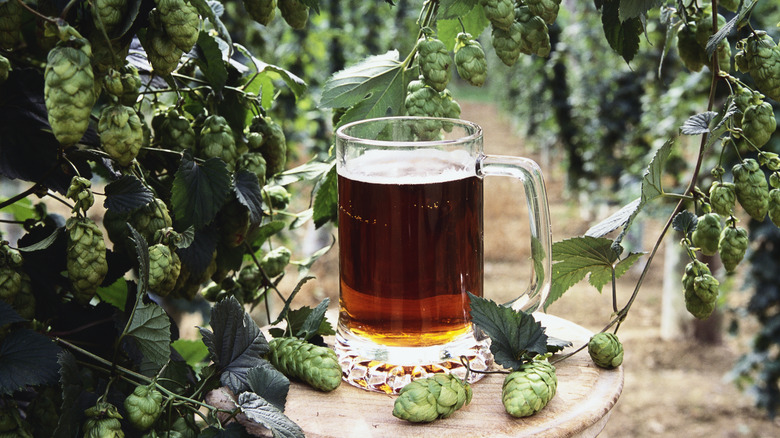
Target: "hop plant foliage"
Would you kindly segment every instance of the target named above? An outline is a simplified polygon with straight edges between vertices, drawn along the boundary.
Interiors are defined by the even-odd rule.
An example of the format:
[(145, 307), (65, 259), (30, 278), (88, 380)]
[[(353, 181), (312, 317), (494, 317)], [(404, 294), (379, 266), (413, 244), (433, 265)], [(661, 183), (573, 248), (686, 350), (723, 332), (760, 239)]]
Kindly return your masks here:
[(483, 6), (485, 16), (494, 28), (509, 29), (515, 19), (515, 5), (513, 0), (480, 0), (480, 4)]
[(734, 184), (730, 182), (723, 182), (715, 181), (711, 186), (709, 192), (709, 200), (712, 210), (719, 215), (726, 217), (730, 216), (733, 212), (736, 202), (736, 190)]
[(144, 36), (141, 40), (142, 45), (146, 52), (148, 60), (152, 66), (153, 72), (159, 75), (164, 76), (168, 75), (176, 69), (183, 54), (183, 52), (171, 38), (167, 34), (165, 30), (158, 9), (153, 9), (149, 15), (149, 23)]
[(84, 438), (124, 438), (124, 434), (120, 420), (123, 418), (114, 405), (104, 402), (99, 402), (98, 404), (85, 410), (86, 419), (83, 426)]
[(767, 102), (761, 102), (748, 106), (744, 111), (741, 124), (744, 137), (755, 147), (760, 148), (767, 144), (772, 136), (776, 129), (776, 121), (772, 105)]
[(686, 309), (695, 317), (699, 319), (705, 319), (711, 315), (715, 308), (719, 285), (718, 281), (712, 276), (709, 268), (705, 263), (698, 260), (692, 260), (686, 267), (682, 279)]
[(92, 9), (93, 18), (98, 29), (102, 25), (108, 35), (113, 35), (114, 32), (122, 23), (127, 6), (127, 0), (96, 0)]
[(177, 151), (182, 151), (188, 149), (194, 149), (197, 137), (189, 120), (185, 117), (175, 108), (171, 108), (166, 112), (161, 113), (153, 118), (153, 126), (155, 129), (155, 138), (159, 140), (159, 146), (162, 148)]
[(780, 101), (780, 75), (776, 72), (780, 71), (780, 50), (772, 38), (764, 31), (756, 30), (748, 37), (739, 41), (736, 45), (738, 52), (735, 56), (735, 60), (738, 70), (746, 73), (750, 73), (759, 91), (768, 97), (776, 101)]
[(503, 63), (511, 68), (517, 61), (521, 52), (523, 41), (523, 29), (522, 24), (518, 22), (514, 22), (508, 29), (504, 29), (497, 27), (493, 27), (491, 37), (492, 43), (496, 54)]
[(220, 158), (227, 164), (229, 169), (233, 169), (237, 158), (237, 152), (235, 140), (232, 130), (224, 117), (217, 115), (211, 115), (206, 118), (200, 134), (198, 149), (200, 156), (205, 159), (212, 158)]
[(452, 374), (439, 373), (429, 377), (414, 380), (402, 388), (394, 403), (393, 414), (397, 418), (416, 423), (427, 423), (438, 419), (447, 418), (460, 408), (470, 403), (472, 396), (472, 391), (470, 385)]
[(301, 339), (290, 337), (282, 337), (269, 340), (269, 351), (267, 358), (275, 368), (290, 378), (298, 379), (321, 391), (328, 392), (337, 388), (341, 382), (342, 371), (335, 352), (329, 348), (312, 344)]

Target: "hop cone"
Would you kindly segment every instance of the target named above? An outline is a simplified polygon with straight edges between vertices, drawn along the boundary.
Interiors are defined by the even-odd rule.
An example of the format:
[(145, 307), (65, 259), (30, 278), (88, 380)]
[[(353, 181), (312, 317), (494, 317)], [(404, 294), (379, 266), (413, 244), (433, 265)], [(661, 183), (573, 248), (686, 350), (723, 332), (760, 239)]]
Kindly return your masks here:
[(696, 28), (695, 23), (688, 23), (679, 30), (677, 37), (677, 47), (680, 58), (687, 69), (693, 72), (701, 71), (702, 67), (707, 64), (706, 53), (699, 43), (696, 36)]
[[(767, 102), (762, 102), (758, 104), (748, 106), (744, 111), (741, 123), (744, 137), (750, 141), (755, 147), (760, 148), (768, 143), (776, 129), (776, 121), (772, 105)], [(780, 63), (779, 65), (778, 73), (780, 73)]]
[(608, 369), (612, 369), (621, 365), (623, 361), (623, 356), (624, 352), (622, 344), (614, 333), (609, 333), (603, 332), (592, 336), (588, 344), (588, 353), (596, 365), (602, 368)]
[(561, 0), (526, 0), (526, 4), (533, 15), (542, 18), (547, 25), (552, 25), (555, 21), (557, 17)]
[(298, 0), (279, 0), (278, 7), (284, 20), (286, 21), (288, 25), (294, 29), (304, 29), (308, 20), (309, 12), (308, 7), (306, 6)]
[(21, 254), (18, 250), (14, 249), (9, 246), (7, 240), (0, 242), (0, 298), (9, 304), (14, 304), (15, 299), (22, 289), (24, 280), (22, 275), (19, 269), (22, 265), (23, 261)]
[(495, 51), (500, 60), (507, 66), (513, 66), (517, 61), (521, 52), (523, 38), (522, 34), (523, 30), (522, 24), (515, 22), (507, 30), (494, 27), (492, 31), (492, 43)]
[(744, 59), (741, 66), (738, 63), (738, 68), (745, 72), (749, 72), (753, 78), (756, 85), (757, 89), (767, 96), (776, 101), (780, 100), (780, 50), (771, 37), (763, 31), (756, 31), (747, 38), (738, 42), (737, 47), (742, 51)]
[(80, 303), (85, 304), (92, 299), (103, 280), (108, 270), (106, 259), (106, 248), (102, 232), (94, 222), (88, 218), (71, 217), (66, 223), (68, 234), (67, 256), (66, 263), (68, 275), (73, 288), (73, 292)]
[(485, 54), (479, 42), (473, 39), (471, 35), (467, 33), (460, 33), (457, 37), (457, 43), (455, 47), (455, 54), (454, 59), (459, 76), (470, 84), (476, 86), (482, 86), (486, 80), (487, 72), (487, 64)]
[(710, 274), (704, 274), (694, 278), (693, 288), (694, 292), (703, 302), (715, 304), (716, 301), (719, 294), (719, 282), (715, 277)]
[(84, 438), (124, 438), (124, 433), (120, 421), (123, 417), (119, 413), (116, 407), (109, 403), (101, 402), (96, 405), (85, 410), (86, 419), (83, 426)]
[(692, 234), (692, 241), (693, 245), (701, 249), (702, 254), (709, 256), (717, 254), (718, 250), (718, 244), (722, 228), (721, 225), (720, 216), (716, 213), (708, 213), (699, 217), (696, 228)]
[(757, 161), (751, 158), (747, 158), (741, 163), (733, 166), (732, 171), (734, 178), (736, 197), (740, 204), (751, 217), (759, 221), (763, 221), (768, 211), (768, 185), (766, 178)]
[(194, 6), (188, 0), (155, 0), (159, 13), (160, 21), (165, 32), (178, 49), (185, 53), (190, 51), (198, 38), (200, 21), (198, 13)]
[(267, 167), (266, 162), (263, 156), (260, 152), (246, 152), (238, 158), (236, 169), (239, 170), (245, 170), (253, 173), (257, 176), (259, 185), (261, 187), (265, 186), (266, 179)]
[(743, 259), (749, 243), (747, 232), (744, 228), (731, 226), (727, 226), (722, 231), (719, 243), (718, 249), (721, 260), (727, 272), (733, 272), (736, 267)]
[(140, 119), (137, 114), (132, 108), (118, 104), (107, 106), (102, 110), (98, 124), (98, 131), (103, 149), (116, 161), (123, 167), (128, 166), (135, 158), (140, 150), (143, 140), (143, 133)]
[(502, 391), (502, 400), (507, 413), (515, 417), (525, 417), (530, 416), (542, 410), (553, 397), (557, 389), (557, 378), (554, 367), (545, 359), (536, 359), (525, 364), (518, 370), (507, 375), (504, 381)]
[(491, 23), (494, 28), (508, 29), (511, 26), (515, 19), (514, 2), (513, 0), (480, 0), (480, 3), (483, 7), (485, 16)]
[(720, 182), (716, 181), (711, 185), (709, 193), (709, 200), (713, 211), (722, 216), (731, 216), (736, 200), (736, 190), (734, 184), (729, 182)]
[(163, 396), (158, 390), (152, 387), (139, 385), (135, 387), (134, 391), (124, 399), (124, 407), (130, 424), (138, 430), (143, 431), (149, 429), (155, 422), (162, 412), (162, 406)]
[(118, 70), (110, 69), (104, 80), (105, 90), (110, 94), (116, 97), (122, 105), (129, 106), (135, 105), (140, 92), (141, 80), (138, 71), (133, 65), (127, 65)]
[(200, 133), (199, 144), (199, 155), (203, 158), (212, 158), (217, 157), (222, 159), (227, 165), (230, 170), (234, 168), (237, 155), (236, 145), (232, 130), (228, 124), (226, 119), (218, 115), (210, 115), (205, 119), (203, 127)]
[(327, 392), (335, 389), (341, 384), (342, 371), (335, 352), (329, 348), (312, 344), (297, 338), (283, 337), (272, 339), (269, 343), (270, 350), (267, 358), (274, 367), (288, 377), (301, 380), (316, 389)]
[(176, 252), (172, 250), (169, 246), (162, 243), (158, 243), (149, 247), (149, 289), (156, 294), (163, 297), (167, 296), (174, 288), (181, 270), (181, 262)]
[(451, 73), (450, 69), (451, 59), (449, 54), (443, 42), (435, 38), (425, 37), (418, 42), (419, 65), (422, 75), (426, 83), (439, 92), (443, 91), (446, 87), (451, 77)]
[(549, 56), (551, 49), (551, 45), (547, 26), (542, 18), (532, 15), (528, 7), (518, 7), (517, 20), (521, 27), (521, 43), (520, 48), (521, 52), (530, 55), (536, 55), (541, 57), (545, 57)]
[(81, 47), (74, 47), (60, 43), (49, 52), (44, 75), (45, 85), (44, 89), (45, 103), (48, 113), (48, 119), (55, 137), (65, 147), (69, 147), (79, 141), (88, 128), (89, 122), (89, 116), (96, 99), (94, 74), (90, 63), (91, 49), (89, 43), (82, 39), (77, 39), (72, 42)]
[[(428, 85), (421, 79), (410, 82), (407, 88), (407, 94), (405, 98), (405, 105), (406, 113), (411, 116), (428, 117), (442, 117), (444, 114), (444, 104), (441, 94)], [(432, 140), (438, 138), (442, 128), (440, 120), (423, 120), (415, 122), (412, 126), (414, 133), (422, 140)]]
[(251, 122), (249, 130), (262, 135), (262, 141), (259, 147), (259, 151), (262, 155), (266, 162), (266, 178), (270, 178), (285, 170), (287, 149), (285, 134), (281, 126), (269, 117), (265, 117), (257, 115)]
[(172, 227), (172, 220), (166, 205), (160, 198), (155, 198), (149, 204), (134, 211), (130, 216), (127, 222), (133, 226), (144, 238), (148, 242), (152, 242), (158, 230)]
[[(26, 272), (20, 272), (21, 280), (21, 287), (13, 300), (13, 307), (19, 315), (26, 319), (31, 320), (35, 317), (36, 303), (35, 297), (32, 290), (32, 282), (30, 277)], [(0, 296), (2, 296), (2, 292), (0, 292)], [(3, 288), (0, 285), (0, 290)]]
[(0, 85), (6, 81), (12, 69), (10, 62), (8, 59), (0, 54)]
[(450, 374), (439, 373), (429, 377), (414, 380), (403, 387), (394, 403), (393, 415), (400, 419), (418, 423), (431, 422), (440, 418), (446, 418), (466, 404), (470, 403), (472, 396), (471, 386), (457, 377)]
[(66, 191), (66, 196), (74, 202), (73, 212), (79, 211), (86, 212), (94, 203), (94, 196), (91, 190), (91, 180), (78, 176), (72, 177), (72, 179), (67, 192)]
[(160, 143), (160, 148), (178, 151), (194, 148), (196, 144), (196, 135), (189, 120), (183, 116), (175, 109), (170, 109), (159, 121), (158, 128), (155, 129), (155, 134)]
[(183, 52), (166, 33), (162, 26), (159, 10), (155, 10), (150, 11), (149, 18), (150, 23), (146, 30), (146, 35), (141, 41), (142, 45), (146, 52), (148, 60), (152, 66), (154, 73), (165, 77), (176, 69), (183, 54)]
[(715, 308), (716, 300), (718, 293), (719, 282), (712, 275), (707, 265), (701, 261), (695, 260), (687, 264), (682, 280), (686, 308), (696, 319), (705, 319), (711, 315)]
[(263, 188), (263, 199), (273, 210), (283, 210), (287, 208), (291, 200), (291, 194), (282, 186), (275, 185)]
[(769, 193), (769, 205), (768, 212), (770, 219), (776, 226), (780, 227), (780, 188), (773, 188)]
[[(441, 101), (442, 107), (442, 116), (448, 118), (456, 119), (460, 118), (461, 112), (461, 108), (459, 104), (454, 100), (450, 91), (446, 89), (443, 92), (439, 93)], [(447, 123), (444, 127), (449, 133), (451, 130), (451, 124)]]
[(277, 5), (277, 0), (243, 0), (244, 6), (252, 19), (261, 24), (266, 26), (274, 19)]
[(0, 49), (13, 49), (19, 40), (22, 22), (22, 16), (23, 10), (18, 1), (7, 1), (0, 4)]
[(116, 29), (121, 25), (124, 19), (123, 16), (127, 6), (127, 0), (96, 0), (92, 9), (92, 13), (95, 24), (99, 29), (101, 22), (107, 33), (110, 37)]
[(264, 273), (270, 278), (275, 277), (283, 273), (284, 269), (289, 263), (291, 256), (290, 250), (283, 246), (280, 246), (265, 254), (261, 260), (260, 266)]

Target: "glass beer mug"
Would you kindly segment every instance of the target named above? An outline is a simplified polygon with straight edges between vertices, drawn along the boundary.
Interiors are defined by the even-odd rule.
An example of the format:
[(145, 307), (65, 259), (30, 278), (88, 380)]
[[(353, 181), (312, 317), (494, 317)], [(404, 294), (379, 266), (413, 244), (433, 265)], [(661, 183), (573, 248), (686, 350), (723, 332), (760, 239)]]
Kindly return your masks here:
[(339, 227), (340, 307), (335, 348), (347, 382), (371, 390), (396, 393), (412, 379), (440, 372), (449, 372), (475, 382), (481, 375), (466, 370), (486, 370), (492, 363), (488, 339), (471, 326), (469, 292), (480, 297), (483, 293), (483, 178), (488, 175), (512, 176), (523, 182), (530, 220), (531, 284), (512, 304), (512, 308), (532, 312), (545, 301), (550, 286), (551, 244), (549, 212), (542, 174), (537, 164), (526, 158), (484, 155), (482, 129), (476, 124), (462, 120), (408, 117), (389, 117), (355, 122), (337, 129), (336, 152), (338, 180)]

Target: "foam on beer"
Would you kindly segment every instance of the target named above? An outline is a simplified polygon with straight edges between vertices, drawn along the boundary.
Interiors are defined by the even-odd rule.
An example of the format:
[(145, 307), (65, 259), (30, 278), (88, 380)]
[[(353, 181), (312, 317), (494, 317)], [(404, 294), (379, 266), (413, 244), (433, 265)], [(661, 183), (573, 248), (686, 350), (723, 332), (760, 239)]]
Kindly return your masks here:
[(353, 180), (381, 184), (425, 184), (456, 180), (475, 175), (474, 166), (474, 160), (468, 152), (464, 150), (446, 151), (437, 149), (419, 149), (417, 150), (370, 150), (358, 157), (348, 160), (338, 171), (340, 175)]

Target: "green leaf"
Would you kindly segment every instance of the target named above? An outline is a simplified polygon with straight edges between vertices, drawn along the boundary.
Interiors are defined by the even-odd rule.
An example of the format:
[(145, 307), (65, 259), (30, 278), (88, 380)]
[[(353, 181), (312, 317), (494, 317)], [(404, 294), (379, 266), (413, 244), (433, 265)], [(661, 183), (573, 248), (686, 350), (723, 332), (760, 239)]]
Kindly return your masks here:
[(31, 252), (40, 250), (45, 249), (52, 245), (60, 235), (64, 229), (63, 227), (58, 228), (48, 236), (40, 241), (30, 245), (17, 248), (21, 252)]
[(273, 184), (284, 186), (301, 181), (312, 181), (320, 179), (322, 175), (327, 173), (334, 164), (330, 162), (315, 161), (311, 161), (287, 170), (274, 177)]
[(642, 178), (641, 195), (640, 208), (649, 202), (664, 195), (662, 180), (666, 163), (671, 151), (673, 140), (669, 140), (661, 147), (658, 150), (651, 161)]
[(509, 307), (499, 305), (494, 302), (469, 293), (471, 306), (471, 316), (473, 324), (486, 333), (491, 339), (490, 349), (493, 354), (496, 363), (508, 369), (518, 370), (523, 364), (536, 356), (547, 352), (547, 336), (543, 327), (534, 318), (531, 314), (520, 311), (516, 311)]
[(305, 283), (314, 278), (313, 276), (308, 276), (300, 279), (298, 283), (289, 296), (285, 301), (284, 307), (275, 321), (271, 322), (270, 326), (271, 325), (275, 325), (279, 323), (285, 319), (290, 311), (292, 301), (301, 289)]
[[(274, 220), (270, 222), (259, 227), (257, 231), (252, 235), (252, 242), (256, 244), (261, 244), (267, 240), (267, 239), (283, 230), (287, 225), (284, 221), (280, 220)], [(257, 251), (260, 253), (259, 256), (263, 256), (262, 255), (261, 251)]]
[(631, 18), (621, 22), (619, 15), (619, 8), (620, 2), (616, 0), (603, 1), (602, 14), (602, 23), (605, 36), (611, 48), (621, 55), (627, 63), (631, 61), (638, 51), (640, 42), (639, 37), (644, 31), (642, 23), (639, 18)]
[(18, 322), (26, 321), (26, 319), (22, 317), (15, 311), (13, 307), (4, 300), (0, 300), (0, 328), (4, 328), (8, 325)]
[(665, 2), (662, 0), (620, 0), (619, 9), (619, 17), (621, 22), (634, 18), (641, 18), (646, 17), (648, 10), (660, 7)]
[(124, 312), (128, 295), (128, 282), (123, 277), (119, 277), (115, 282), (108, 286), (104, 287), (98, 287), (97, 294), (101, 301), (105, 302), (112, 305), (120, 310)]
[(572, 346), (574, 344), (570, 341), (565, 340), (549, 336), (548, 335), (547, 344), (547, 353), (555, 353), (561, 351), (565, 348)]
[(268, 362), (261, 358), (269, 351), (268, 344), (263, 334), (259, 328), (235, 297), (231, 296), (217, 303), (212, 309), (210, 322), (213, 332), (204, 328), (199, 329), (213, 361), (217, 364), (221, 373), (220, 380), (222, 384), (229, 387), (233, 393), (240, 393), (248, 389), (247, 373), (250, 369)]
[(597, 224), (593, 226), (585, 232), (585, 236), (596, 237), (602, 237), (621, 227), (625, 226), (638, 210), (639, 206), (641, 202), (641, 198), (638, 198), (633, 201)]
[(328, 252), (333, 247), (336, 242), (335, 235), (330, 244), (316, 251), (307, 258), (303, 260), (293, 262), (298, 266), (298, 273), (299, 277), (303, 277), (307, 275), (313, 265), (317, 260)]
[(103, 204), (106, 209), (116, 213), (126, 213), (149, 204), (154, 198), (153, 193), (146, 187), (142, 183), (139, 179), (131, 175), (124, 175), (119, 178), (107, 184), (104, 191), (106, 196)]
[(153, 302), (147, 303), (141, 302), (136, 308), (133, 314), (133, 318), (128, 327), (127, 335), (132, 337), (136, 342), (141, 352), (145, 358), (161, 368), (167, 363), (170, 357), (170, 327), (171, 323), (166, 313), (160, 306)]
[(202, 340), (177, 339), (177, 340), (171, 343), (172, 347), (179, 353), (189, 366), (194, 367), (206, 360), (209, 356), (209, 352), (207, 347)]
[[(13, 216), (14, 220), (22, 222), (28, 219), (32, 219), (36, 218), (35, 209), (32, 204), (32, 201), (28, 198), (22, 198), (11, 204), (3, 207), (3, 213), (10, 214)], [(0, 203), (7, 201), (9, 198), (0, 198)]]
[[(306, 339), (307, 340), (316, 335), (324, 336), (335, 335), (335, 330), (327, 319), (319, 316), (315, 314), (315, 310), (307, 306), (302, 306), (299, 308), (287, 311), (286, 320), (287, 324), (284, 329), (278, 328), (273, 328), (269, 330), (273, 337), (296, 337), (303, 338), (306, 331), (312, 332)], [(309, 328), (303, 328), (308, 324)], [(326, 309), (328, 304), (324, 305)], [(321, 302), (319, 306), (323, 306)]]
[(698, 221), (698, 217), (693, 213), (686, 210), (677, 214), (673, 219), (672, 225), (673, 229), (684, 234), (686, 236), (690, 236), (691, 233), (696, 229)]
[(470, 34), (476, 39), (482, 34), (482, 32), (490, 26), (489, 20), (485, 16), (483, 7), (472, 7), (468, 13), (447, 19), (439, 19), (437, 22), (437, 36), (445, 45), (448, 51), (453, 51), (456, 42), (456, 38), (458, 34), (464, 31)]
[(322, 327), (324, 323), (328, 323), (325, 319), (325, 313), (327, 310), (330, 302), (330, 298), (324, 298), (316, 308), (312, 310), (303, 322), (302, 326), (296, 333), (297, 337), (307, 341), (315, 335), (320, 333), (320, 327)]
[(314, 196), (313, 217), (315, 228), (319, 228), (329, 222), (338, 223), (338, 182), (335, 162), (317, 188)]
[(244, 392), (239, 395), (238, 402), (242, 412), (252, 421), (262, 425), (271, 430), (275, 438), (304, 438), (305, 435), (302, 429), (273, 405), (258, 395), (251, 392)]
[(0, 394), (9, 395), (28, 386), (33, 386), (52, 382), (56, 382), (59, 370), (58, 359), (61, 349), (48, 337), (29, 329), (16, 329), (7, 334), (0, 346)]
[(213, 220), (221, 207), (229, 196), (231, 189), (231, 178), (224, 161), (218, 158), (212, 158), (201, 164), (197, 164), (186, 152), (175, 175), (171, 195), (173, 212), (178, 222), (185, 228), (192, 225), (197, 229), (201, 228)]
[(288, 378), (269, 364), (268, 366), (262, 366), (251, 368), (247, 373), (248, 384), (250, 390), (270, 403), (280, 411), (284, 411), (289, 390), (290, 382)]
[(148, 244), (142, 235), (129, 224), (126, 224), (130, 231), (130, 240), (134, 243), (138, 264), (138, 280), (136, 306), (138, 305), (148, 288), (150, 264)]
[(257, 175), (252, 172), (245, 170), (238, 170), (234, 176), (234, 186), (237, 197), (240, 203), (249, 209), (251, 222), (256, 224), (261, 222), (263, 214), (262, 211), (262, 192)]
[[(479, 0), (441, 0), (438, 15), (440, 21), (443, 19), (455, 19), (467, 15), (479, 4)], [(476, 9), (483, 9), (482, 6)]]
[(247, 48), (239, 44), (234, 44), (234, 47), (251, 61), (251, 65), (258, 75), (254, 80), (259, 80), (262, 84), (262, 104), (264, 108), (269, 108), (273, 100), (274, 93), (273, 88), (273, 80), (280, 79), (291, 89), (296, 97), (300, 97), (306, 90), (307, 86), (305, 81), (291, 72), (274, 65), (268, 64), (253, 56)]
[(218, 32), (221, 38), (224, 39), (228, 46), (232, 45), (232, 40), (229, 32), (220, 19), (219, 14), (215, 12), (215, 8), (223, 8), (223, 4), (217, 1), (197, 0), (190, 0), (190, 2), (197, 10), (201, 16), (209, 20), (214, 27)]
[(708, 111), (703, 113), (697, 114), (690, 117), (684, 122), (681, 128), (681, 133), (684, 135), (698, 135), (705, 134), (710, 132), (710, 125), (717, 115), (717, 112)]
[(53, 434), (54, 438), (64, 438), (77, 436), (77, 432), (80, 425), (79, 418), (80, 420), (84, 407), (80, 408), (78, 400), (82, 393), (84, 385), (82, 379), (81, 369), (74, 355), (66, 350), (62, 350), (58, 358), (59, 372), (59, 380), (62, 393), (61, 414), (59, 417), (58, 425)]
[(405, 64), (399, 60), (398, 50), (392, 50), (385, 54), (372, 56), (355, 65), (335, 73), (326, 82), (323, 89), (319, 106), (323, 108), (349, 108), (338, 123), (343, 124), (357, 120), (400, 114), (403, 107), (407, 83), (404, 73)]
[(197, 54), (196, 63), (203, 74), (206, 80), (216, 93), (220, 93), (227, 83), (228, 73), (222, 56), (222, 52), (214, 37), (210, 36), (206, 31), (200, 31), (196, 45)]

